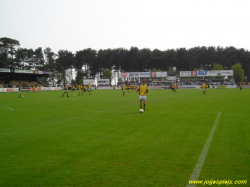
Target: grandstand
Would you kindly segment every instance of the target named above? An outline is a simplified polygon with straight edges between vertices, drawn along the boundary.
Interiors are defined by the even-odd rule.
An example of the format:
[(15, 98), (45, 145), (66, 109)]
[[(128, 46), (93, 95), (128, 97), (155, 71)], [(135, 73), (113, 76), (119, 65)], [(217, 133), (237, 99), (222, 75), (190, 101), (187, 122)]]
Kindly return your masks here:
[(29, 70), (8, 69), (4, 68), (0, 68), (0, 88), (16, 88), (20, 86), (20, 85), (23, 87), (30, 87), (34, 85), (37, 87), (45, 87), (46, 83), (47, 82), (41, 82), (39, 78), (48, 78), (51, 73), (52, 75), (52, 72), (43, 71)]

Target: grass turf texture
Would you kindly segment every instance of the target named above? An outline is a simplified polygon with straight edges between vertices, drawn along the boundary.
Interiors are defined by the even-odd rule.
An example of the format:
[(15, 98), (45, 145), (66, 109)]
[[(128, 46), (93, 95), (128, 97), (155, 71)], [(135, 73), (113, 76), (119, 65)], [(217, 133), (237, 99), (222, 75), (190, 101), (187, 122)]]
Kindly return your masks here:
[(139, 113), (139, 102), (138, 93), (133, 92), (122, 95), (122, 90), (96, 90), (90, 95), (86, 92), (82, 97), (75, 91), (76, 97), (73, 96), (74, 92), (69, 91), (69, 98), (61, 96), (64, 91), (23, 92), (24, 98), (18, 98), (18, 93), (0, 93), (0, 110), (1, 114), (0, 131), (0, 186), (108, 186), (167, 186), (182, 187), (187, 185), (191, 175), (219, 112), (222, 113), (198, 180), (212, 179), (217, 180), (248, 180), (248, 184), (239, 186), (249, 186), (250, 174), (250, 89), (244, 89), (242, 93), (235, 89), (212, 89), (207, 91), (207, 95), (202, 95), (202, 90), (194, 89), (192, 90), (177, 90), (176, 94), (169, 90), (150, 90), (145, 113)]

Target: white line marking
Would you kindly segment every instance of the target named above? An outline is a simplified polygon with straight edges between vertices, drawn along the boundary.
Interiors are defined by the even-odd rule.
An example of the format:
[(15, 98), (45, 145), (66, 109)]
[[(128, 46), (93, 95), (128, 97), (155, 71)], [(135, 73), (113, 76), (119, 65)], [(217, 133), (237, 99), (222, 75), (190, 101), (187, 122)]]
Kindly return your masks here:
[(14, 109), (6, 107), (7, 109), (14, 110)]
[(14, 110), (14, 109), (6, 107), (2, 107), (2, 108), (6, 108), (10, 110)]
[[(207, 140), (200, 155), (199, 159), (197, 163), (189, 180), (190, 181), (197, 181), (199, 177), (201, 170), (201, 169), (203, 165), (208, 151), (216, 128), (221, 115), (221, 112), (219, 112), (217, 117), (215, 121), (211, 131)], [(195, 184), (190, 184), (188, 183), (186, 187), (194, 187), (197, 185)]]

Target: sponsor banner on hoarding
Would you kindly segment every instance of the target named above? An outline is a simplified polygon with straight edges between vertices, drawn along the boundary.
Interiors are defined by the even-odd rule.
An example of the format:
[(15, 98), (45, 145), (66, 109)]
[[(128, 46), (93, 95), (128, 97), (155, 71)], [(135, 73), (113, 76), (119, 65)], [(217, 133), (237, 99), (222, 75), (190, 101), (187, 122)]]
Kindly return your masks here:
[(0, 72), (10, 72), (10, 69), (2, 68), (0, 68)]
[(171, 76), (167, 77), (167, 80), (170, 81), (176, 81), (176, 76)]
[(167, 77), (167, 72), (156, 72), (156, 77)]
[(22, 87), (22, 91), (30, 91), (30, 87)]
[(43, 74), (49, 74), (50, 75), (54, 73), (47, 71), (43, 71)]
[(43, 71), (41, 71), (33, 70), (33, 74), (44, 74)]
[(15, 89), (13, 88), (7, 88), (8, 93), (10, 91), (15, 91)]
[(110, 80), (108, 79), (98, 79), (97, 82), (98, 86), (100, 84), (110, 84)]
[(150, 77), (150, 72), (122, 72), (124, 73), (119, 73), (119, 78), (125, 78), (129, 77), (133, 78), (137, 78)]
[(28, 73), (33, 74), (33, 70), (23, 70), (15, 69), (14, 72), (17, 73)]
[(197, 75), (197, 71), (192, 71), (192, 77), (196, 77)]
[(36, 74), (43, 74), (43, 71), (36, 71)]
[(227, 88), (227, 85), (217, 85), (218, 90), (219, 89), (223, 89)]
[(128, 73), (124, 72), (123, 73), (119, 73), (119, 78), (124, 78), (128, 77)]
[(191, 77), (192, 75), (191, 76), (191, 71), (180, 71), (180, 77)]
[(88, 85), (90, 83), (92, 85), (96, 84), (95, 83), (94, 79), (84, 79), (83, 81), (83, 85)]
[(7, 92), (18, 91), (18, 88), (0, 88), (0, 92)]
[(151, 77), (156, 77), (156, 72), (151, 72)]
[(51, 90), (51, 87), (42, 87), (42, 90), (45, 91)]
[(25, 70), (15, 69), (14, 72), (16, 73), (20, 73), (35, 74), (49, 74), (50, 75), (54, 73), (48, 71), (44, 71), (30, 70)]
[(197, 71), (197, 76), (233, 76), (233, 70), (208, 70), (206, 71)]
[(148, 89), (161, 89), (161, 86), (149, 86)]
[(180, 89), (195, 89), (200, 88), (200, 86), (179, 86)]

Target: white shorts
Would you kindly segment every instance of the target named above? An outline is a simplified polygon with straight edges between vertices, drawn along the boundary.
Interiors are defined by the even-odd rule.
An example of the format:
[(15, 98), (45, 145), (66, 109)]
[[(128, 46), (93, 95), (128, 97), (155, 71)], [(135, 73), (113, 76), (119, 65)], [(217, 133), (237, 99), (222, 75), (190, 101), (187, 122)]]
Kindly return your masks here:
[(142, 100), (146, 101), (146, 96), (141, 96), (140, 94), (139, 99)]
[(206, 89), (203, 89), (203, 91), (206, 91)]

